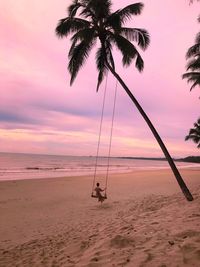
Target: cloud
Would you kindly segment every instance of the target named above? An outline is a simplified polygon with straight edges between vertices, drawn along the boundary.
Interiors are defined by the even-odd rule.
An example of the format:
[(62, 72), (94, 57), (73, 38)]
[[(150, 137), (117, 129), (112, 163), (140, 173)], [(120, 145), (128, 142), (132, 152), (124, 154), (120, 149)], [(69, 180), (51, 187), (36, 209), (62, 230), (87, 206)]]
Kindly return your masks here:
[[(69, 86), (70, 75), (67, 70), (67, 54), (70, 43), (68, 39), (58, 40), (54, 32), (58, 19), (66, 16), (66, 8), (71, 1), (62, 0), (58, 3), (52, 0), (48, 1), (48, 6), (45, 2), (20, 0), (18, 1), (12, 0), (8, 1), (1, 1), (0, 6), (2, 11), (1, 22), (2, 37), (0, 41), (1, 56), (0, 75), (0, 97), (1, 149), (5, 151), (44, 153), (57, 154), (94, 154), (96, 150), (105, 80), (97, 95), (96, 88), (97, 73), (95, 63), (95, 51), (91, 54), (86, 65), (81, 70), (72, 87)], [(126, 69), (121, 66), (121, 56), (116, 52), (116, 69), (127, 84), (153, 122), (174, 155), (195, 154), (196, 150), (192, 143), (184, 143), (184, 137), (188, 130), (199, 115), (199, 92), (195, 89), (191, 94), (186, 81), (181, 81), (181, 75), (185, 70), (185, 53), (188, 47), (192, 45), (198, 29), (196, 18), (198, 14), (195, 5), (189, 6), (183, 2), (169, 0), (164, 4), (158, 1), (144, 0), (145, 7), (142, 15), (135, 18), (134, 26), (148, 29), (151, 35), (151, 43), (149, 49), (143, 55), (145, 62), (145, 69), (142, 74), (138, 73), (133, 65)], [(120, 85), (117, 92), (116, 114), (114, 128), (113, 150), (114, 155), (162, 155), (159, 147), (143, 119)], [(115, 80), (109, 75), (102, 136), (102, 153), (107, 153), (111, 122), (115, 84)], [(114, 9), (121, 7), (122, 3), (114, 0)], [(130, 4), (130, 0), (124, 0), (123, 5)], [(133, 26), (132, 21), (129, 26)]]

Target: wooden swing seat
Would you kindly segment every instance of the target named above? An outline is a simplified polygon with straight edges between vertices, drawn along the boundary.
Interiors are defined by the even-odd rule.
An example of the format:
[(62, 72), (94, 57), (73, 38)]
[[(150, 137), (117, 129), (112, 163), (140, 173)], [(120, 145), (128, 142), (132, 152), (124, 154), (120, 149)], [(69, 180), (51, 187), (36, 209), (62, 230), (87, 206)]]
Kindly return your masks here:
[[(91, 196), (91, 197), (95, 198), (99, 198), (97, 195), (92, 193)], [(107, 199), (107, 195), (102, 196), (104, 195), (100, 196), (103, 198), (101, 199)]]

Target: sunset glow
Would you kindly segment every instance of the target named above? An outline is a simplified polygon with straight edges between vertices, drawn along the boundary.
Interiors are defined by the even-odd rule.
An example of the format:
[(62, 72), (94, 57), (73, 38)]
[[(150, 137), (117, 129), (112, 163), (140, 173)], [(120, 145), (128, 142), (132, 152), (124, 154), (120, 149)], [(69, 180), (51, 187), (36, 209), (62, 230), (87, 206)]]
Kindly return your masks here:
[[(70, 75), (67, 71), (67, 55), (71, 38), (61, 40), (56, 37), (55, 30), (58, 20), (66, 16), (66, 9), (71, 1), (67, 0), (42, 2), (37, 0), (31, 2), (23, 0), (0, 1), (1, 17), (0, 62), (0, 150), (6, 152), (37, 153), (71, 155), (95, 155), (98, 138), (104, 83), (96, 94), (97, 73), (95, 63), (94, 50), (71, 88), (69, 84)], [(199, 2), (189, 6), (189, 1), (183, 0), (174, 1), (144, 0), (144, 9), (141, 15), (130, 21), (130, 26), (144, 28), (150, 32), (151, 42), (146, 52), (141, 52), (146, 66), (142, 74), (138, 73), (133, 64), (128, 69), (121, 66), (121, 56), (116, 52), (116, 62), (117, 70), (141, 104), (160, 134), (173, 157), (182, 157), (192, 155), (198, 155), (199, 152), (193, 143), (183, 141), (189, 130), (199, 116), (199, 88), (189, 91), (190, 86), (180, 77), (185, 71), (186, 60), (185, 55), (187, 50), (194, 42), (195, 35), (199, 30), (197, 19), (199, 12)], [(156, 142), (145, 122), (121, 87), (119, 86), (117, 96), (116, 113), (113, 134), (112, 156), (140, 156), (163, 157), (162, 152)], [(102, 132), (101, 155), (107, 154), (109, 141), (115, 80), (109, 74), (108, 81), (108, 93), (106, 101), (105, 116)], [(132, 3), (130, 0), (121, 1), (113, 0), (113, 10)]]

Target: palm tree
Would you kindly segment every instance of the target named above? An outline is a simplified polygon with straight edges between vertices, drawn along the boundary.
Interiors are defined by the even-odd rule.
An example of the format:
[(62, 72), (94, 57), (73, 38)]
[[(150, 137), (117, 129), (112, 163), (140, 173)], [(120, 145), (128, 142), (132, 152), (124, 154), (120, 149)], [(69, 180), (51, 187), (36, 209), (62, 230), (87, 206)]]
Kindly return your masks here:
[(185, 138), (186, 142), (188, 140), (192, 140), (193, 142), (197, 144), (197, 148), (200, 148), (200, 117), (195, 124), (194, 122), (194, 128), (191, 128), (188, 135)]
[[(160, 146), (165, 156), (168, 161), (180, 187), (185, 196), (190, 202), (193, 198), (182, 178), (162, 140), (148, 117), (132, 93), (116, 71), (115, 64), (112, 52), (113, 45), (115, 45), (122, 54), (122, 61), (124, 66), (129, 66), (135, 59), (135, 67), (141, 72), (144, 66), (144, 63), (142, 58), (132, 41), (136, 42), (139, 47), (144, 50), (148, 47), (150, 39), (148, 32), (144, 29), (136, 28), (124, 27), (125, 22), (133, 15), (140, 15), (143, 8), (143, 3), (137, 3), (129, 5), (112, 13), (111, 8), (112, 4), (110, 0), (74, 0), (68, 9), (68, 17), (61, 19), (56, 28), (56, 33), (58, 37), (66, 37), (70, 34), (72, 34), (71, 40), (72, 44), (68, 54), (69, 60), (68, 69), (71, 75), (71, 79), (70, 84), (72, 84), (77, 75), (78, 72), (88, 57), (89, 53), (99, 39), (100, 46), (97, 51), (96, 56), (96, 63), (98, 71), (98, 76), (97, 91), (107, 71), (110, 71), (118, 81), (124, 89), (135, 105), (150, 128), (153, 134)], [(78, 10), (80, 10), (79, 16), (77, 14)]]
[(187, 79), (188, 82), (192, 82), (193, 83), (190, 89), (190, 91), (196, 86), (200, 86), (200, 32), (199, 32), (196, 37), (195, 40), (195, 44), (191, 47), (188, 50), (186, 54), (186, 59), (188, 59), (187, 70), (188, 72), (189, 70), (191, 71), (184, 74), (182, 76), (183, 79)]
[[(187, 81), (192, 83), (192, 85), (190, 89), (190, 92), (194, 87), (199, 86), (200, 86), (200, 31), (196, 36), (195, 40), (195, 44), (191, 47), (188, 50), (186, 54), (186, 59), (188, 59), (189, 60), (187, 64), (187, 71), (191, 70), (190, 71), (182, 75), (183, 80), (184, 79), (187, 79)], [(197, 123), (194, 123), (194, 128), (191, 128), (188, 135), (185, 138), (186, 141), (190, 139), (194, 141), (197, 145), (197, 148), (200, 148), (200, 117), (197, 121)], [(200, 15), (198, 18), (198, 22), (200, 22)]]

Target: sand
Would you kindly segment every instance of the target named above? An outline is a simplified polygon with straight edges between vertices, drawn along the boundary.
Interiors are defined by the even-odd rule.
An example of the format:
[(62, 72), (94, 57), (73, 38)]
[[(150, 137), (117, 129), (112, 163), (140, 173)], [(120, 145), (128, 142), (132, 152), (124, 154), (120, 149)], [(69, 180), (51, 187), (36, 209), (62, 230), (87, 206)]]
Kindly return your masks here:
[[(137, 171), (126, 174), (111, 174), (108, 181), (108, 198), (103, 204), (99, 204), (96, 199), (90, 197), (93, 177), (78, 177), (50, 179), (11, 181), (0, 182), (0, 267), (27, 266), (63, 266), (67, 267), (78, 266), (101, 267), (99, 266), (164, 267), (200, 266), (200, 168), (180, 170), (184, 179), (191, 191), (195, 199), (193, 202), (186, 201), (177, 184), (170, 170)], [(97, 178), (103, 184), (104, 178)]]

